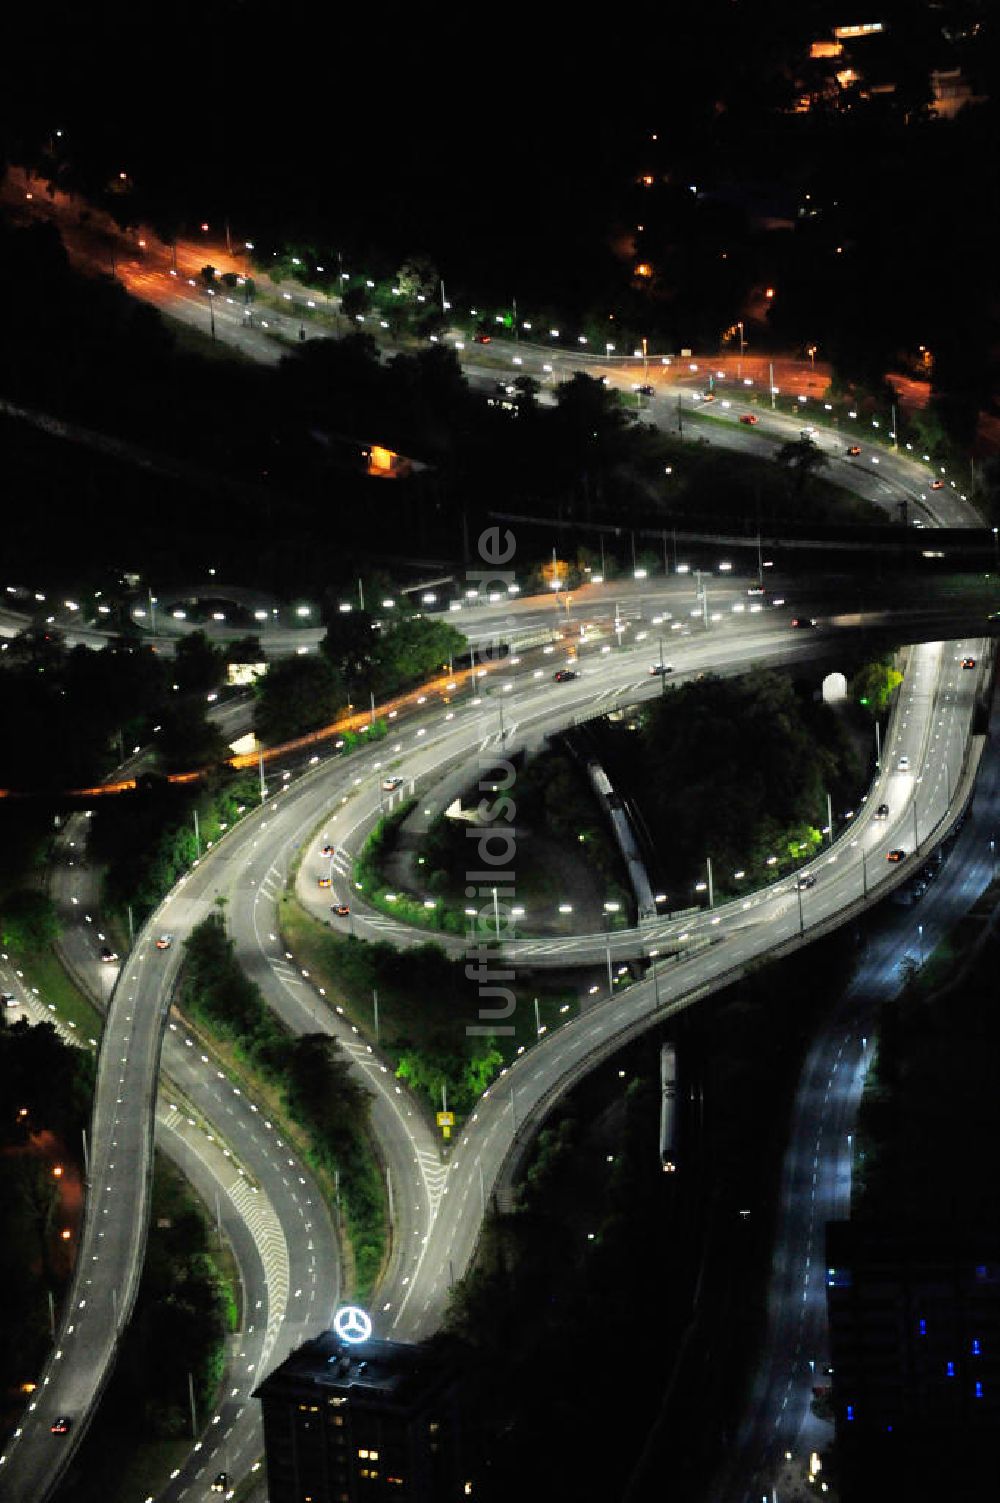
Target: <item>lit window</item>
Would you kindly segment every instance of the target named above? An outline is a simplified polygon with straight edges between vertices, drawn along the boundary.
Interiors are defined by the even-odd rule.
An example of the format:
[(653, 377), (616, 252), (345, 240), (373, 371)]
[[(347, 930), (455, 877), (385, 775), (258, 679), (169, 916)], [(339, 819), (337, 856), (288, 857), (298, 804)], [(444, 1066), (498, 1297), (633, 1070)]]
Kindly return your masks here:
[(369, 1459), (369, 1453), (368, 1449), (364, 1449), (358, 1448), (358, 1457), (362, 1459)]

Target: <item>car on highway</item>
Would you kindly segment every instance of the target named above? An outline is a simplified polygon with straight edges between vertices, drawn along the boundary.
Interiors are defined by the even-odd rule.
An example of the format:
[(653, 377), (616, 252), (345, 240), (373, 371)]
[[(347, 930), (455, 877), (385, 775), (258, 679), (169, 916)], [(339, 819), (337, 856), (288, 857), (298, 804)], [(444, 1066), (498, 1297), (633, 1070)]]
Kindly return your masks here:
[(803, 873), (796, 878), (796, 886), (800, 891), (810, 889), (816, 885), (816, 877), (811, 873)]
[(100, 949), (100, 960), (104, 963), (113, 963), (117, 962), (119, 958), (117, 952), (115, 952), (109, 947), (105, 945)]
[(664, 676), (674, 672), (672, 664), (657, 663), (650, 666), (649, 673), (654, 676)]
[(476, 343), (485, 345), (491, 342), (492, 336), (483, 332), (475, 334), (474, 341)]
[(713, 392), (703, 393), (701, 399), (703, 403), (710, 403), (716, 400), (715, 394)]
[(321, 875), (318, 879), (318, 885), (321, 889), (330, 888), (332, 884), (332, 878), (328, 875)]
[(350, 913), (349, 905), (342, 903), (331, 904), (330, 911), (339, 917), (347, 917)]
[(565, 668), (556, 671), (553, 675), (553, 680), (560, 683), (576, 679), (579, 676), (576, 670)]
[(393, 775), (385, 777), (382, 781), (381, 787), (384, 792), (391, 792), (396, 790), (402, 786), (404, 779), (400, 776)]
[(862, 451), (860, 446), (856, 444), (851, 444), (846, 451), (848, 457), (856, 457), (860, 455)]
[(905, 771), (909, 770), (910, 762), (908, 755), (904, 754), (899, 757), (897, 766), (899, 771)]
[(792, 628), (805, 629), (816, 627), (815, 619), (808, 617), (794, 617), (791, 622)]
[(965, 657), (962, 661), (961, 666), (963, 670), (975, 669), (976, 665), (976, 659), (973, 657)]
[(765, 586), (758, 581), (752, 583), (747, 587), (746, 591), (747, 597), (761, 597), (765, 595)]
[(758, 423), (758, 418), (756, 414), (750, 413), (742, 414), (739, 419), (740, 423), (748, 425), (754, 425)]
[(634, 389), (639, 395), (652, 398), (655, 394), (655, 388), (649, 384), (639, 384)]
[(320, 853), (322, 857), (331, 858), (335, 852), (335, 848), (330, 844), (324, 844), (321, 849)]
[(229, 1486), (229, 1476), (225, 1471), (221, 1471), (214, 1479), (211, 1485), (211, 1491), (215, 1493), (225, 1493)]
[(155, 945), (157, 949), (163, 951), (168, 949), (172, 946), (173, 936), (169, 933), (163, 933), (156, 938)]
[(800, 431), (800, 438), (812, 440), (817, 431), (816, 427), (812, 425), (808, 425)]
[(944, 488), (944, 481), (939, 478), (934, 480), (930, 484), (930, 489), (935, 491)]
[(0, 994), (0, 999), (5, 1007), (10, 1008), (18, 1007), (18, 1000), (12, 993), (4, 993)]
[(905, 859), (907, 853), (904, 849), (898, 848), (894, 848), (887, 853), (887, 860), (891, 863), (898, 863)]
[(50, 1427), (50, 1433), (60, 1435), (68, 1433), (72, 1425), (72, 1416), (60, 1415), (55, 1418)]
[(875, 818), (880, 819), (884, 819), (888, 818), (889, 812), (889, 805), (884, 802), (878, 805), (875, 811)]

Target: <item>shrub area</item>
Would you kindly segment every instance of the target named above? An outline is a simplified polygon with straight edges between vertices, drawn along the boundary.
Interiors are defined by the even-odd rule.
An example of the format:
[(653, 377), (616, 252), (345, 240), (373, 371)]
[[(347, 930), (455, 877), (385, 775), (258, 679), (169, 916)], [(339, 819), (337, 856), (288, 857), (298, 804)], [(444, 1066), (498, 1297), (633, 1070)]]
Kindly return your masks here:
[(236, 964), (221, 914), (212, 914), (196, 927), (185, 945), (185, 961), (178, 998), (182, 1010), (217, 1038), (230, 1044), (237, 1059), (278, 1091), (289, 1119), (308, 1134), (310, 1164), (328, 1178), (338, 1174), (354, 1256), (359, 1292), (368, 1292), (380, 1267), (384, 1249), (385, 1223), (382, 1183), (367, 1129), (369, 1097), (354, 1081), (338, 1044), (326, 1034), (293, 1036), (284, 1029), (267, 1006), (259, 989)]
[[(513, 1014), (505, 1021), (514, 1027), (513, 1035), (468, 1035), (466, 1025), (478, 1026), (481, 999), (476, 978), (467, 976), (465, 959), (451, 960), (439, 946), (430, 942), (399, 950), (389, 944), (339, 936), (305, 912), (295, 899), (286, 894), (281, 905), (281, 927), (285, 943), (325, 992), (328, 1000), (342, 1005), (347, 1015), (369, 1036), (374, 1038), (374, 993), (378, 994), (380, 1046), (397, 1071), (434, 1111), (440, 1107), (442, 1086), (446, 1087), (449, 1107), (462, 1115), (470, 1110), (506, 1060), (535, 1040), (535, 996), (542, 1025), (550, 1029), (576, 1012), (575, 992), (543, 976), (529, 987), (524, 978), (509, 983), (516, 996)], [(489, 998), (488, 1007), (498, 1007), (498, 999)]]

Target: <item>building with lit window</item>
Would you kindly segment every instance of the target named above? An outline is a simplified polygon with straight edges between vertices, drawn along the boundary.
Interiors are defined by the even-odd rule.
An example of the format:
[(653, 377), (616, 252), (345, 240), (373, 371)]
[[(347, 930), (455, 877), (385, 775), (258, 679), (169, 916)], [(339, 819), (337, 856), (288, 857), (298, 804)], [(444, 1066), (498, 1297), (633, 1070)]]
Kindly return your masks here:
[(462, 1450), (456, 1366), (448, 1347), (437, 1342), (414, 1345), (371, 1339), (349, 1344), (329, 1330), (292, 1353), (255, 1391), (262, 1404), (269, 1503), (353, 1503), (357, 1500), (394, 1500), (398, 1503), (446, 1503), (470, 1496), (472, 1489)]
[(946, 1488), (938, 1495), (952, 1500), (977, 1494), (984, 1476), (995, 1468), (995, 1439), (1000, 1423), (1000, 1233), (951, 1225), (883, 1226), (846, 1222), (827, 1226), (827, 1292), (837, 1453), (844, 1472), (846, 1498), (875, 1496), (866, 1490), (883, 1474), (905, 1490), (907, 1477), (916, 1485)]

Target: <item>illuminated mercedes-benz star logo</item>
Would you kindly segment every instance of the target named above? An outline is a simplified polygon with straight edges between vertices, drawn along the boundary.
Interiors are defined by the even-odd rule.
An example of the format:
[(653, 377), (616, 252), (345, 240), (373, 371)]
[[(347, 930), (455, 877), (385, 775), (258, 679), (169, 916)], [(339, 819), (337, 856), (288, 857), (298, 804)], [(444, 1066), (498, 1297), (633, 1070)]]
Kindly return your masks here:
[(368, 1313), (359, 1307), (350, 1305), (339, 1308), (334, 1318), (334, 1329), (341, 1339), (352, 1344), (366, 1341), (372, 1336), (372, 1323)]

